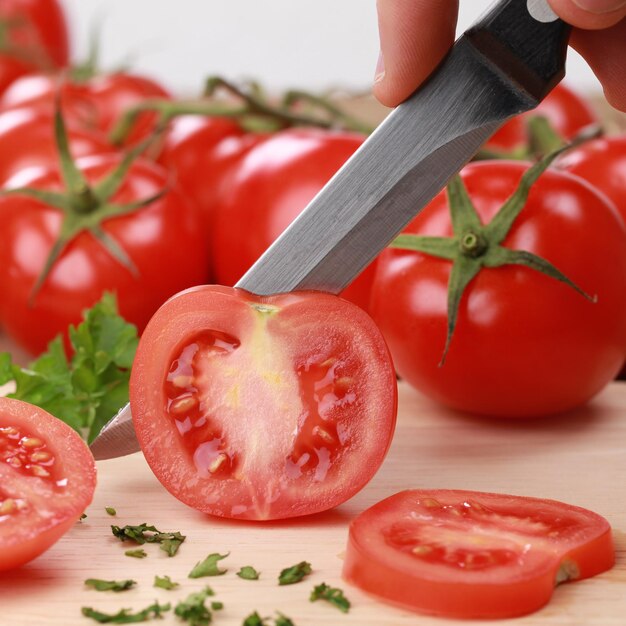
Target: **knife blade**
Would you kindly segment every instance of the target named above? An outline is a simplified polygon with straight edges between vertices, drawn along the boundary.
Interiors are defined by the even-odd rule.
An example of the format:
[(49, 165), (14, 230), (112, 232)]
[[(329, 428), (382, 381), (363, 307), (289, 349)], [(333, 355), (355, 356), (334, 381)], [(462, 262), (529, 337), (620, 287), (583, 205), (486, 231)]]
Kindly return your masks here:
[[(263, 296), (307, 288), (339, 294), (428, 203), (507, 119), (535, 107), (563, 77), (570, 28), (555, 15), (546, 0), (501, 0), (458, 39), (449, 53), (423, 86), (391, 113), (235, 286)], [(133, 427), (130, 406), (126, 405), (103, 429), (90, 446), (96, 459), (107, 459), (138, 451), (139, 447)]]

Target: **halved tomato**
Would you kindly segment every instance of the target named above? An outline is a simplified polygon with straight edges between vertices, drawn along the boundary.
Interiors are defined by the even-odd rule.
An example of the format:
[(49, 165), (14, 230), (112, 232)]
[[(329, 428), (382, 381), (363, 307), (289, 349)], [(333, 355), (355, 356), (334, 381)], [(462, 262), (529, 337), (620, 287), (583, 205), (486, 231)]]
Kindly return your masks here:
[(596, 575), (612, 567), (615, 558), (611, 530), (608, 521), (591, 511), (552, 500), (458, 490), (412, 490), (398, 493), (378, 503), (360, 515), (351, 524), (343, 575), (346, 580), (383, 600), (419, 612), (459, 618), (504, 618), (522, 615), (537, 610), (548, 602), (556, 584)]
[(141, 338), (131, 376), (130, 398), (135, 429), (146, 459), (159, 480), (174, 496), (197, 510), (223, 517), (262, 520), (294, 517), (330, 509), (354, 495), (371, 479), (386, 455), (395, 427), (397, 388), (393, 366), (381, 333), (365, 312), (341, 298), (318, 292), (303, 292), (261, 297), (229, 287), (203, 286), (182, 292), (165, 303), (150, 321)]
[(86, 444), (72, 428), (39, 407), (14, 399), (0, 398), (0, 571), (12, 569), (30, 561), (46, 550), (71, 528), (92, 500), (96, 482), (96, 472), (94, 459)]

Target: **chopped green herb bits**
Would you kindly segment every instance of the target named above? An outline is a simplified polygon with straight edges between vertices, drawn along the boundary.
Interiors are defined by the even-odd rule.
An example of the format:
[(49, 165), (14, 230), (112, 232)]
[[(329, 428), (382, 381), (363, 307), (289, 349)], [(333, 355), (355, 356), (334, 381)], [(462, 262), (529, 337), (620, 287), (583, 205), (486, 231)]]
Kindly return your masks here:
[(230, 554), (228, 553), (221, 555), (217, 553), (212, 553), (206, 557), (203, 561), (197, 563), (188, 576), (190, 578), (197, 578), (207, 576), (219, 576), (226, 573), (228, 569), (220, 569), (217, 564), (221, 560), (225, 559)]
[(299, 582), (308, 575), (311, 574), (312, 570), (311, 564), (303, 560), (302, 562), (282, 570), (278, 578), (279, 585), (285, 585), (294, 584)]

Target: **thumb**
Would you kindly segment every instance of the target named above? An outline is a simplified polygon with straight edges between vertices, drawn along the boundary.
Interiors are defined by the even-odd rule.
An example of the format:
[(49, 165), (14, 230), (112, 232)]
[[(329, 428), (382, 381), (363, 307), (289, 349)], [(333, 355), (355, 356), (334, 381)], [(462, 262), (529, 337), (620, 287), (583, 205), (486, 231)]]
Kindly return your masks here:
[(626, 0), (549, 0), (549, 3), (555, 12), (565, 21), (576, 27), (584, 29), (593, 30), (607, 28), (613, 26), (626, 16)]

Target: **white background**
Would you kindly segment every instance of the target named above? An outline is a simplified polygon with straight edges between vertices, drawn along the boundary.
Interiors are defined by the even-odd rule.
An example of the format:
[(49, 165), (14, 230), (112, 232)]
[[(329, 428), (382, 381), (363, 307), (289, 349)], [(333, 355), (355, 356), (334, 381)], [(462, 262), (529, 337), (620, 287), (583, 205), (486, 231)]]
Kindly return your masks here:
[[(375, 0), (61, 0), (70, 15), (75, 58), (79, 59), (86, 54), (90, 31), (98, 21), (102, 24), (102, 66), (106, 69), (130, 62), (135, 69), (154, 76), (175, 92), (186, 95), (198, 94), (204, 77), (210, 74), (220, 74), (232, 79), (254, 78), (273, 90), (295, 87), (317, 90), (339, 86), (359, 90), (370, 89), (378, 52), (378, 40)], [(580, 91), (600, 91), (598, 83), (582, 59), (570, 50), (567, 83)], [(459, 31), (463, 30), (491, 4), (491, 0), (461, 0)]]

